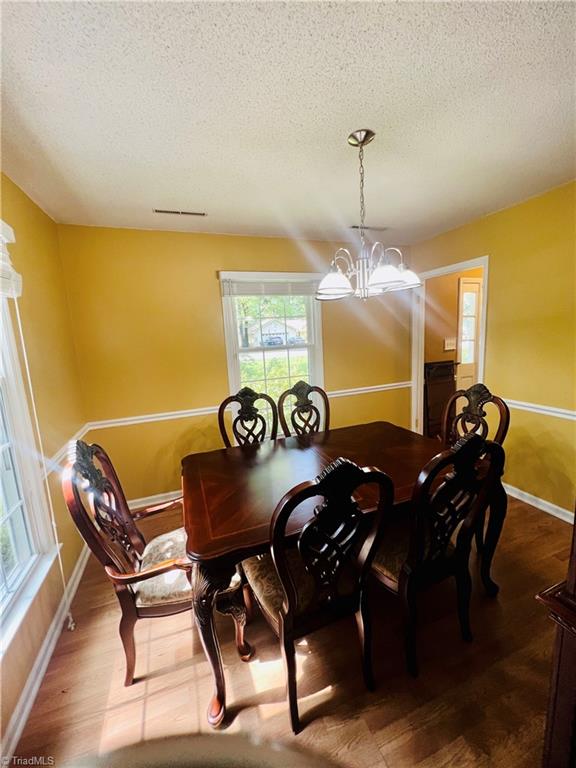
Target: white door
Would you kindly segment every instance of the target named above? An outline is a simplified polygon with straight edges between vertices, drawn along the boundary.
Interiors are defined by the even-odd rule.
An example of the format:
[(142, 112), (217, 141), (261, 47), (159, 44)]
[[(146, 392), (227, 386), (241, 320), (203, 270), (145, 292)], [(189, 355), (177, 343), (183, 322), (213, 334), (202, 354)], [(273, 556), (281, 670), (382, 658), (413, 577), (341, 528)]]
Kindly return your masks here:
[(482, 277), (476, 278), (459, 278), (458, 316), (457, 360), (456, 375), (456, 388), (466, 390), (478, 381), (478, 369), (480, 326), (482, 303)]

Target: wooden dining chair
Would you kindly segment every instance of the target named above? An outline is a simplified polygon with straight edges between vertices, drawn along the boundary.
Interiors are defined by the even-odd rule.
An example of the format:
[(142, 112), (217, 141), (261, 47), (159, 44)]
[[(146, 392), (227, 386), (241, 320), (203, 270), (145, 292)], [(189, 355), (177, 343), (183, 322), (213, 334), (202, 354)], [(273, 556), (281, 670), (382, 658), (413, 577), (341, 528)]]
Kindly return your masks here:
[[(362, 664), (365, 683), (369, 689), (373, 688), (370, 627), (365, 587), (379, 524), (383, 514), (392, 508), (393, 486), (389, 476), (372, 467), (361, 468), (347, 459), (339, 458), (334, 461), (313, 481), (303, 482), (284, 495), (275, 509), (270, 528), (270, 554), (249, 558), (242, 563), (245, 575), (265, 618), (279, 637), (285, 661), (291, 723), (294, 734), (301, 730), (297, 704), (295, 639), (312, 632), (348, 614), (355, 614), (362, 650)], [(370, 497), (370, 508), (377, 508), (373, 515), (364, 514), (360, 505), (362, 498), (359, 489), (366, 491), (366, 486), (376, 486), (378, 492)], [(286, 533), (295, 518), (300, 522), (307, 519), (296, 540), (287, 538)], [(313, 507), (309, 501), (315, 498), (322, 502)]]
[(218, 422), (221, 435), (226, 447), (232, 447), (232, 442), (227, 432), (225, 411), (227, 407), (233, 404), (239, 404), (239, 410), (232, 418), (231, 428), (233, 437), (240, 446), (252, 445), (263, 442), (266, 438), (268, 426), (267, 420), (259, 411), (255, 404), (259, 400), (264, 401), (270, 409), (270, 439), (276, 439), (278, 428), (278, 413), (276, 404), (272, 398), (265, 393), (258, 393), (248, 387), (244, 387), (236, 394), (228, 397), (220, 404), (218, 412)]
[[(119, 629), (126, 659), (125, 686), (131, 685), (134, 679), (136, 655), (134, 639), (134, 627), (137, 619), (167, 616), (190, 610), (192, 606), (192, 593), (190, 583), (194, 565), (186, 555), (186, 534), (184, 528), (169, 531), (147, 542), (134, 521), (181, 505), (181, 499), (131, 513), (114, 467), (104, 449), (95, 444), (89, 445), (80, 440), (71, 442), (66, 466), (62, 475), (62, 489), (69, 512), (85, 542), (104, 568), (108, 578), (112, 583), (122, 612)], [(228, 589), (219, 594), (216, 609), (232, 616), (235, 622), (237, 650), (243, 660), (249, 659), (253, 651), (243, 637), (246, 618), (240, 576), (235, 576)]]
[[(278, 410), (280, 423), (285, 437), (290, 436), (292, 428), (296, 435), (304, 435), (318, 432), (322, 430), (327, 431), (330, 425), (330, 405), (326, 392), (318, 386), (313, 386), (301, 379), (289, 389), (281, 394), (278, 401)], [(295, 397), (296, 400), (290, 413), (290, 425), (286, 417), (285, 407), (288, 397)], [(319, 409), (309, 397), (316, 392), (322, 401), (324, 415), (323, 419)]]
[(382, 526), (382, 542), (378, 546), (373, 560), (371, 572), (388, 591), (401, 599), (404, 614), (405, 649), (408, 672), (414, 676), (418, 674), (416, 646), (416, 606), (417, 592), (450, 576), (456, 580), (458, 612), (462, 636), (465, 641), (472, 641), (469, 616), (471, 585), (469, 562), (471, 543), (478, 521), (488, 505), (493, 487), (502, 473), (504, 464), (504, 449), (495, 442), (485, 441), (478, 435), (472, 433), (463, 437), (453, 446), (434, 457), (421, 471), (414, 489), (410, 506), (402, 516), (397, 516), (391, 524)]
[[(492, 394), (484, 384), (478, 383), (466, 390), (458, 390), (448, 399), (443, 413), (440, 439), (446, 446), (454, 443), (462, 436), (471, 432), (478, 434), (483, 438), (488, 438), (489, 432), (489, 426), (486, 417), (485, 405), (492, 404), (496, 407), (498, 418), (498, 423), (492, 440), (502, 446), (508, 430), (510, 421), (510, 413), (506, 402), (501, 398)], [(460, 398), (465, 398), (467, 402), (460, 413), (456, 415), (455, 411), (456, 401)]]

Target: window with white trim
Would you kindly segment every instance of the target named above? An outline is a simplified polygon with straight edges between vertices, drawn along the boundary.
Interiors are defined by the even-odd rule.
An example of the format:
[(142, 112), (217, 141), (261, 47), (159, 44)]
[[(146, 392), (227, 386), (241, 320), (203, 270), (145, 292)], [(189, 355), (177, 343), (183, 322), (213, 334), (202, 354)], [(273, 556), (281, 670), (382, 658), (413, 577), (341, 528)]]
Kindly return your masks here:
[(1, 337), (0, 375), (0, 611), (4, 619), (8, 611), (15, 603), (33, 569), (33, 565), (40, 555), (54, 549), (42, 477), (41, 457), (36, 447), (24, 382), (8, 303), (20, 295), (21, 281), (10, 262), (6, 244), (14, 241), (12, 230), (2, 222), (0, 241), (1, 258), (0, 269), (0, 305)]
[(220, 276), (222, 292), (230, 390), (233, 394), (245, 386), (266, 393), (276, 401), (281, 393), (302, 379), (319, 386), (323, 386), (322, 338), (320, 304), (313, 298), (319, 278), (315, 274), (277, 273), (253, 273), (221, 272)]
[(7, 406), (6, 377), (3, 369), (0, 381), (0, 474), (2, 490), (0, 496), (0, 606), (4, 606), (18, 587), (28, 568), (35, 553), (35, 549), (26, 516), (26, 506), (22, 488), (22, 483), (15, 459), (14, 431), (11, 427)]

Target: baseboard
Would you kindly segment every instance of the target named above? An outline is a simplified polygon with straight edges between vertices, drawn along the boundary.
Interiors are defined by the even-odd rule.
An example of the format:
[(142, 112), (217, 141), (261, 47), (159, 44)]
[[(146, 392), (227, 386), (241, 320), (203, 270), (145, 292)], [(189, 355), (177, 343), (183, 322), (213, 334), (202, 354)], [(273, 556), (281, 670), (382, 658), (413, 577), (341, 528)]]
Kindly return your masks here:
[(574, 512), (561, 507), (508, 484), (504, 483), (504, 488), (509, 495), (550, 514), (566, 522), (573, 524), (575, 520)]
[(90, 552), (88, 547), (84, 545), (66, 587), (66, 591), (62, 598), (28, 677), (17, 704), (8, 724), (3, 733), (1, 753), (3, 762), (11, 759), (15, 750), (31, 710), (53, 652), (60, 635), (67, 613), (67, 606), (73, 599), (86, 566)]
[(181, 497), (182, 493), (181, 489), (176, 491), (162, 493), (146, 497), (139, 498), (128, 501), (128, 505), (131, 510), (136, 510), (155, 505), (173, 501)]

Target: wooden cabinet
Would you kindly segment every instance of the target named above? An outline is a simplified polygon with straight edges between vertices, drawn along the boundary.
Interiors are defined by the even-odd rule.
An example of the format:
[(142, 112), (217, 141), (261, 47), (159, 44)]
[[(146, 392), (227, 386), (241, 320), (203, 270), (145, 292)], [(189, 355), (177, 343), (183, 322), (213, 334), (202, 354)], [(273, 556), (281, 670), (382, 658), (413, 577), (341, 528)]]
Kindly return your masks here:
[(455, 363), (451, 361), (442, 361), (440, 362), (429, 362), (424, 364), (424, 434), (430, 437), (435, 437), (441, 433), (441, 421), (444, 408), (448, 400), (455, 391)]

